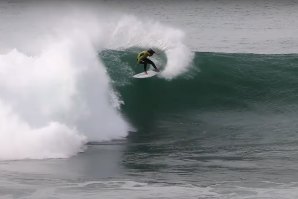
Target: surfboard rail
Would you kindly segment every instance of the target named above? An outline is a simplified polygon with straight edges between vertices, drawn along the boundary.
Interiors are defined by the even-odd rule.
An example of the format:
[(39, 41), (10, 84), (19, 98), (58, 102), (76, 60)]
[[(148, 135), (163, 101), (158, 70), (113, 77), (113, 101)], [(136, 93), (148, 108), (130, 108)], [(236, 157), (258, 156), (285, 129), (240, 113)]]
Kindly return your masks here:
[(146, 75), (145, 72), (139, 73), (133, 76), (135, 78), (149, 78), (155, 76), (158, 72), (152, 70), (148, 70)]

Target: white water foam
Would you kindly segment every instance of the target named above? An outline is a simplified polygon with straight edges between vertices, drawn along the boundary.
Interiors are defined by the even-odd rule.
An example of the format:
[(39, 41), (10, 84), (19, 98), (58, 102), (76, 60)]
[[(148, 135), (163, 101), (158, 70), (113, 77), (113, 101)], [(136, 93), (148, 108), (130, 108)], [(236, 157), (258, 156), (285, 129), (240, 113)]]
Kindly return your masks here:
[(160, 23), (155, 21), (147, 20), (142, 21), (133, 16), (129, 15), (125, 15), (119, 20), (114, 28), (113, 27), (111, 38), (109, 39), (108, 48), (127, 48), (136, 46), (144, 48), (156, 48), (166, 53), (167, 59), (167, 63), (161, 75), (163, 77), (167, 79), (171, 79), (187, 71), (191, 65), (194, 54), (184, 43), (184, 39), (185, 35), (181, 30), (166, 26)]
[[(126, 136), (131, 127), (119, 112), (119, 104), (123, 103), (110, 86), (110, 79), (103, 64), (99, 59), (98, 52), (103, 49), (123, 49), (135, 46), (142, 47), (154, 47), (165, 51), (168, 61), (163, 73), (164, 77), (170, 79), (186, 71), (191, 61), (193, 55), (183, 43), (183, 33), (178, 30), (164, 26), (157, 22), (139, 20), (134, 16), (118, 15), (102, 19), (97, 15), (90, 14), (88, 10), (78, 12), (75, 8), (72, 14), (53, 17), (49, 16), (47, 24), (38, 20), (34, 21), (34, 28), (47, 25), (53, 29), (46, 33), (43, 28), (34, 31), (30, 28), (26, 28), (26, 16), (22, 25), (19, 21), (15, 28), (11, 20), (12, 27), (23, 31), (25, 36), (20, 44), (16, 44), (15, 39), (19, 39), (18, 35), (5, 38), (12, 41), (13, 46), (5, 46), (6, 52), (0, 55), (0, 160), (32, 158), (36, 159), (49, 158), (64, 158), (74, 155), (80, 151), (84, 150), (84, 144), (89, 141), (101, 141), (122, 138)], [(29, 19), (38, 18), (42, 11), (29, 10)], [(150, 32), (145, 28), (150, 26)]]
[(120, 138), (126, 136), (129, 127), (114, 107), (109, 98), (111, 90), (109, 84), (109, 79), (102, 64), (98, 60), (96, 52), (84, 39), (77, 36), (73, 39), (66, 39), (57, 43), (52, 44), (44, 49), (40, 56), (32, 57), (17, 51), (13, 50), (7, 54), (0, 56), (0, 79), (1, 89), (0, 98), (2, 102), (0, 109), (1, 116), (0, 147), (0, 159), (45, 158), (53, 158), (68, 157), (79, 152), (87, 141), (99, 141)]

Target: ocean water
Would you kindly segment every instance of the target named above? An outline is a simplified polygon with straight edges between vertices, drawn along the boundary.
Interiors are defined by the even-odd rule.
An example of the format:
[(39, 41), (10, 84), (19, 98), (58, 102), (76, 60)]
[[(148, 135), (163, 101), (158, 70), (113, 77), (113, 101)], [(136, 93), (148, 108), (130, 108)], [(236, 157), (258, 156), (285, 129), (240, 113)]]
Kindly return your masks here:
[[(160, 1), (113, 0), (109, 1), (65, 1), (61, 2), (31, 1), (0, 1), (0, 198), (119, 198), (146, 199), (150, 198), (251, 199), (294, 199), (298, 197), (298, 121), (297, 117), (298, 105), (298, 55), (298, 26), (297, 17), (298, 1), (236, 1), (232, 0), (216, 1), (191, 0), (187, 1), (169, 0)], [(132, 78), (133, 74), (143, 71), (143, 67), (136, 64), (136, 53), (150, 47), (159, 52), (151, 58), (163, 70), (158, 76), (141, 80)]]

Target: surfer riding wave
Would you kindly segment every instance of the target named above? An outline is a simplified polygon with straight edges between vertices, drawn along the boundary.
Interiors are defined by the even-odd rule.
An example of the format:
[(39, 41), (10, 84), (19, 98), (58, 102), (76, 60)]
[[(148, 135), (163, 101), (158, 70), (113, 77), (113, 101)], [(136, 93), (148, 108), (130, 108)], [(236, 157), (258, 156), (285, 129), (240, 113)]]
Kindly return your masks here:
[(148, 58), (148, 57), (153, 55), (156, 52), (151, 49), (145, 51), (143, 51), (138, 54), (137, 59), (137, 63), (139, 64), (143, 64), (144, 66), (144, 70), (145, 74), (149, 74), (147, 72), (147, 64), (149, 64), (153, 66), (156, 72), (159, 72), (159, 70), (154, 63), (154, 62), (149, 59)]

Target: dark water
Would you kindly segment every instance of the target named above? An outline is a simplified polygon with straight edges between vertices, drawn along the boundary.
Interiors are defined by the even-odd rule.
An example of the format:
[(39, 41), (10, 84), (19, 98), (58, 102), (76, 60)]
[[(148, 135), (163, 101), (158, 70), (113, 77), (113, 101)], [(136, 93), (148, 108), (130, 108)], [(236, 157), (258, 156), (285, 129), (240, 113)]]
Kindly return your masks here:
[[(135, 50), (127, 51), (105, 51), (100, 54), (112, 79), (113, 86), (123, 101), (121, 112), (134, 127), (126, 139), (99, 143), (89, 143), (86, 151), (68, 159), (1, 161), (0, 198), (133, 198), (202, 198), (206, 199), (275, 198), (297, 199), (298, 158), (297, 113), (297, 79), (295, 74), (297, 69), (297, 55), (272, 55), (196, 53), (193, 65), (189, 72), (170, 81), (157, 77), (141, 80), (131, 78), (132, 74), (142, 71), (142, 67), (135, 66)], [(162, 65), (167, 60), (162, 56), (155, 62)]]
[[(133, 66), (135, 54), (129, 52), (109, 51), (102, 54), (103, 59), (114, 82), (114, 87), (120, 94), (124, 103), (121, 111), (136, 128), (136, 132), (131, 132), (127, 140), (127, 146), (122, 164), (127, 170), (145, 177), (147, 173), (155, 173), (158, 179), (164, 179), (168, 182), (172, 179), (198, 183), (206, 185), (221, 181), (240, 181), (252, 183), (266, 181), (284, 183), (296, 181), (298, 172), (296, 166), (298, 162), (297, 149), (298, 140), (297, 131), (298, 122), (297, 115), (298, 80), (297, 76), (298, 64), (298, 55), (271, 55), (196, 53), (192, 69), (189, 73), (170, 81), (158, 78), (153, 78), (142, 80), (132, 79), (128, 82), (124, 83), (117, 79), (120, 72), (116, 71), (113, 64), (118, 65), (125, 64)], [(142, 70), (141, 66), (132, 68), (138, 72)], [(110, 53), (117, 58), (111, 60)]]
[[(296, 0), (276, 1), (203, 1), (192, 0), (186, 1), (173, 0), (155, 1), (126, 1), (112, 0), (89, 4), (99, 13), (106, 9), (101, 5), (106, 4), (112, 9), (102, 13), (105, 24), (112, 11), (121, 11), (121, 19), (131, 15), (144, 22), (148, 19), (176, 27), (186, 33), (186, 42), (193, 50), (206, 52), (196, 52), (191, 68), (188, 72), (169, 81), (158, 77), (141, 80), (132, 78), (133, 74), (142, 71), (142, 66), (136, 66), (136, 54), (140, 49), (130, 49), (123, 51), (106, 50), (99, 54), (112, 81), (112, 85), (122, 101), (121, 113), (134, 128), (125, 139), (106, 142), (94, 142), (88, 143), (85, 151), (69, 158), (59, 159), (0, 161), (0, 198), (37, 198), (79, 198), (119, 198), (146, 199), (151, 198), (192, 199), (298, 199), (298, 134), (297, 130), (298, 92), (298, 54), (284, 54), (297, 52), (297, 4)], [(0, 2), (1, 28), (0, 26), (1, 51), (16, 49), (21, 52), (33, 51), (39, 37), (56, 34), (56, 26), (60, 27), (60, 13), (67, 14), (69, 10), (59, 4), (38, 4), (20, 0)], [(158, 33), (157, 38), (163, 38), (162, 42), (169, 50), (173, 43), (163, 36), (163, 29), (153, 30)], [(152, 57), (159, 67), (168, 63), (165, 54)], [(143, 32), (143, 26), (127, 22), (133, 33)], [(132, 40), (140, 44), (148, 44), (147, 38), (137, 34)], [(114, 38), (126, 48), (135, 45), (128, 42), (125, 38)], [(81, 3), (73, 7), (73, 2), (69, 2), (72, 9), (77, 8), (79, 18), (84, 10)], [(268, 54), (215, 53), (210, 52), (251, 52)], [(78, 57), (90, 53), (83, 51), (83, 47), (78, 52)], [(100, 41), (104, 41), (106, 35), (99, 35)], [(72, 33), (61, 29), (69, 37)], [(66, 24), (74, 22), (66, 18)], [(54, 50), (58, 54), (65, 51)], [(17, 62), (20, 57), (13, 57)], [(92, 32), (97, 28), (91, 26)], [(46, 66), (49, 60), (43, 62)], [(83, 30), (85, 26), (77, 28)], [(74, 43), (81, 41), (76, 39)]]

